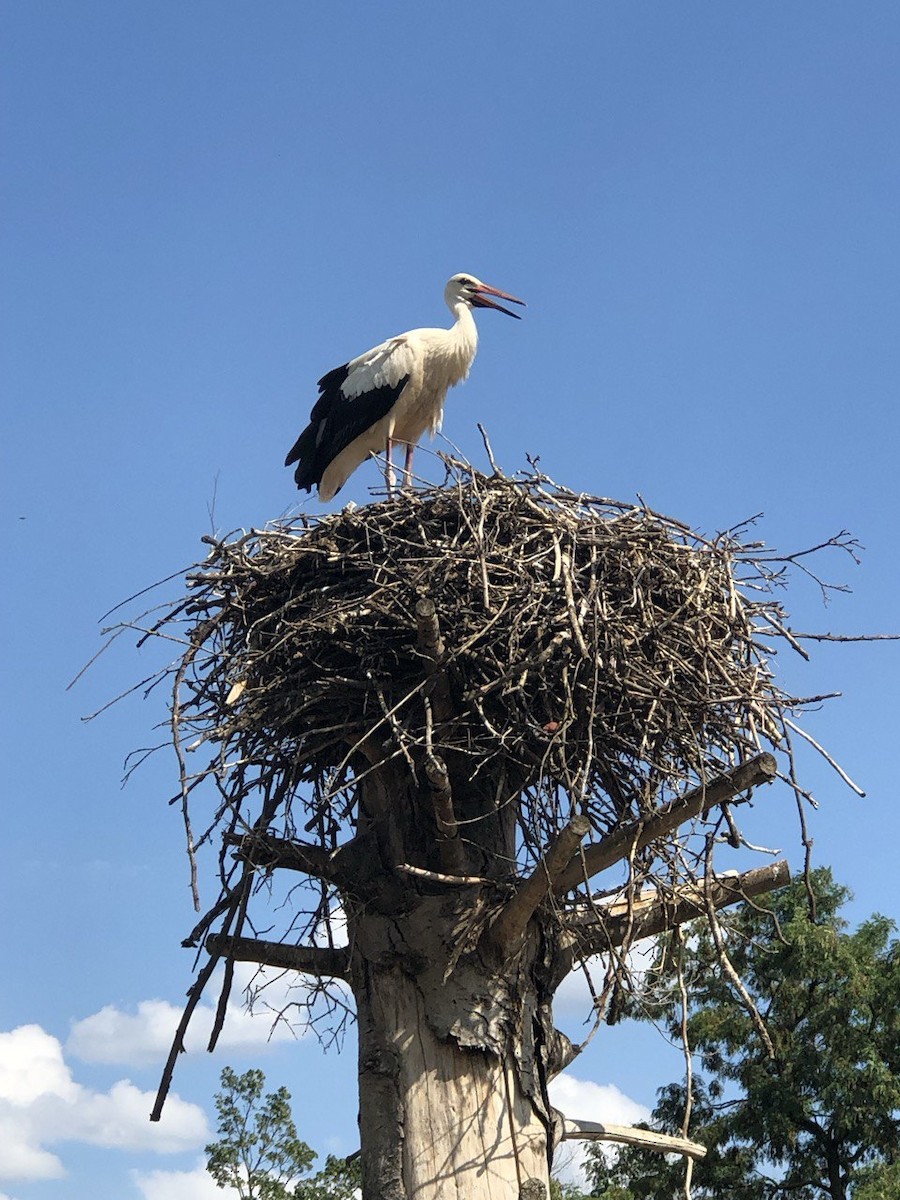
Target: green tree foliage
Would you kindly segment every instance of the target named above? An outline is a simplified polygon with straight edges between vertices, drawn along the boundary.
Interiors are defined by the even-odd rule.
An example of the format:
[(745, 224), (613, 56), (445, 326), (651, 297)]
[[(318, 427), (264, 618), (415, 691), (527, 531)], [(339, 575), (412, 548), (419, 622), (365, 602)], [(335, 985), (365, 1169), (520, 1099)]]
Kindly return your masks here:
[[(747, 904), (732, 920), (726, 949), (765, 1023), (773, 1049), (771, 1059), (747, 1009), (717, 964), (708, 933), (699, 927), (689, 932), (684, 955), (690, 995), (689, 1035), (707, 1081), (695, 1077), (691, 1137), (709, 1147), (707, 1156), (693, 1167), (693, 1200), (883, 1200), (900, 1198), (900, 942), (891, 938), (894, 923), (876, 914), (851, 933), (838, 913), (850, 894), (823, 868), (811, 877), (816, 917), (812, 920), (806, 886), (800, 878), (768, 900), (766, 909)], [(622, 1149), (609, 1161), (595, 1149), (590, 1158), (594, 1192), (606, 1200), (665, 1200), (684, 1195), (684, 1167), (645, 1152)], [(661, 1132), (679, 1133), (684, 1110), (685, 1088), (674, 1084), (661, 1090), (651, 1125)], [(641, 998), (643, 1015), (669, 1020), (675, 1034), (679, 1017), (675, 989), (664, 986)], [(661, 945), (662, 981), (670, 984), (675, 944)]]
[(351, 1200), (359, 1183), (358, 1166), (329, 1156), (323, 1169), (310, 1178), (306, 1178), (316, 1157), (315, 1152), (298, 1137), (291, 1113), (289, 1092), (283, 1087), (263, 1097), (265, 1077), (261, 1070), (251, 1069), (240, 1076), (226, 1066), (220, 1076), (221, 1091), (216, 1094), (219, 1140), (206, 1146), (207, 1170), (219, 1187), (232, 1186), (243, 1200)]
[(550, 1200), (594, 1200), (593, 1197), (585, 1196), (577, 1185), (569, 1183), (564, 1183), (555, 1177), (551, 1177), (550, 1182)]
[(900, 1160), (893, 1163), (877, 1165), (866, 1169), (862, 1172), (860, 1182), (853, 1192), (853, 1200), (897, 1200), (900, 1195)]

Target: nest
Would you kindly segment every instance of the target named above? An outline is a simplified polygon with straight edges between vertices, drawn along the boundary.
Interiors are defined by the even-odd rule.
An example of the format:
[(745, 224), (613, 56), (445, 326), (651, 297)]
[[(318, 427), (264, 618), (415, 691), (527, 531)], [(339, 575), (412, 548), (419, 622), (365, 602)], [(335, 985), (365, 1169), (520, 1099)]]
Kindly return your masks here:
[[(596, 838), (750, 756), (785, 745), (786, 714), (805, 703), (777, 687), (770, 665), (773, 637), (796, 644), (775, 595), (786, 561), (731, 532), (708, 538), (646, 507), (569, 492), (537, 472), (486, 476), (451, 461), (445, 485), (316, 519), (305, 516), (225, 540), (211, 540), (208, 560), (188, 575), (189, 593), (155, 623), (152, 633), (185, 636), (189, 649), (170, 670), (174, 680), (172, 726), (181, 764), (183, 802), (203, 780), (214, 780), (221, 799), (199, 841), (218, 829), (279, 828), (290, 837), (301, 827), (332, 847), (355, 820), (359, 781), (385, 761), (398, 760), (414, 774), (424, 755), (452, 756), (502, 804), (514, 802), (520, 830), (520, 867), (538, 857), (575, 807), (589, 816)], [(422, 600), (435, 606), (437, 648), (422, 634)], [(443, 717), (433, 711), (434, 672), (439, 667), (449, 700)], [(189, 765), (204, 744), (215, 748), (207, 765)]]

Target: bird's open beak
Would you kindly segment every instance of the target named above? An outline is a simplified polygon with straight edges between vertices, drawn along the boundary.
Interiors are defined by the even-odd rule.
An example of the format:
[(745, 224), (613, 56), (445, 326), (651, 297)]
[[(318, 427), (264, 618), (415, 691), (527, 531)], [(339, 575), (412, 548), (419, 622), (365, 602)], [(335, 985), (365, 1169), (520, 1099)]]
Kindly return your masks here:
[(525, 302), (507, 293), (486, 284), (480, 284), (471, 302), (474, 307), (486, 307), (495, 309), (517, 319), (521, 319), (520, 315), (489, 298), (493, 296), (520, 305), (524, 306)]

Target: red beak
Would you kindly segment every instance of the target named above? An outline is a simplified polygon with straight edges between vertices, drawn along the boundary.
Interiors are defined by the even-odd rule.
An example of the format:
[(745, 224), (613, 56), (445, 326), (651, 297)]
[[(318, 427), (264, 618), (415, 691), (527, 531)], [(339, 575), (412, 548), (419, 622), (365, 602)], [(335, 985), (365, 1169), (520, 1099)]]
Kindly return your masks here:
[(486, 284), (480, 284), (478, 289), (471, 302), (474, 307), (486, 307), (495, 309), (517, 319), (521, 319), (520, 315), (497, 303), (488, 297), (495, 296), (513, 303), (524, 306), (525, 302), (507, 293)]

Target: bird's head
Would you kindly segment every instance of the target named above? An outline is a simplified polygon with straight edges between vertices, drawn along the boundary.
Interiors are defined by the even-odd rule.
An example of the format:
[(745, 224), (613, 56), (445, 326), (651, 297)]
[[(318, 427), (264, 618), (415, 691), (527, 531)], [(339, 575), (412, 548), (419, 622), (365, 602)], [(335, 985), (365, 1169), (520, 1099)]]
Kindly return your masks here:
[(445, 289), (445, 301), (452, 310), (460, 301), (470, 307), (486, 307), (495, 309), (519, 320), (519, 315), (490, 298), (497, 297), (522, 306), (526, 303), (511, 295), (484, 283), (472, 275), (465, 273), (460, 273), (453, 276), (448, 282)]

